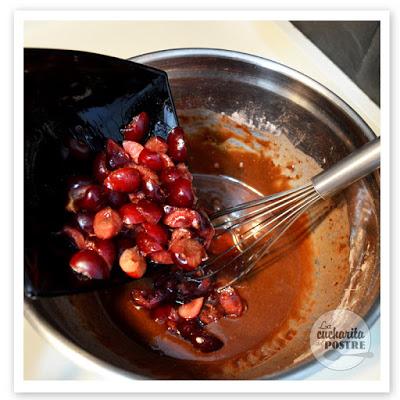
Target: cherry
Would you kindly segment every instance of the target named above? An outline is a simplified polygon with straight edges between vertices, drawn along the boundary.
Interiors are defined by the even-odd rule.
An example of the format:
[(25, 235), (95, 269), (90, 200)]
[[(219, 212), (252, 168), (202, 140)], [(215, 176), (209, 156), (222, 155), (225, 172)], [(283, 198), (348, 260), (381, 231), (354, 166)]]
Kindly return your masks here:
[(163, 250), (163, 249), (162, 245), (151, 236), (144, 232), (140, 232), (137, 234), (136, 241), (137, 245), (140, 251), (145, 255), (146, 255)]
[(76, 222), (80, 229), (90, 235), (94, 235), (93, 224), (94, 217), (92, 213), (87, 213), (79, 212), (81, 213), (77, 213), (75, 218)]
[(112, 190), (110, 190), (106, 189), (106, 193), (108, 201), (108, 204), (113, 208), (117, 209), (121, 207), (125, 204), (130, 202), (130, 198), (128, 194), (123, 192), (119, 192)]
[(162, 170), (160, 175), (160, 179), (162, 183), (167, 184), (167, 185), (174, 182), (179, 178), (182, 177), (181, 174), (176, 167), (172, 166), (174, 167), (169, 167)]
[(108, 176), (109, 172), (107, 161), (107, 155), (104, 151), (99, 153), (98, 153), (94, 160), (93, 165), (93, 172), (95, 177), (98, 182), (103, 183), (104, 179)]
[(129, 155), (125, 152), (125, 150), (114, 141), (112, 139), (108, 139), (106, 145), (106, 150), (108, 163), (111, 169), (115, 169), (123, 167), (126, 164), (130, 161)]
[(192, 183), (188, 180), (183, 178), (178, 178), (174, 182), (167, 184), (169, 194), (167, 200), (170, 205), (178, 207), (187, 207), (189, 208), (193, 206), (194, 200), (194, 195), (192, 187)]
[(131, 293), (131, 296), (134, 303), (139, 306), (148, 309), (152, 309), (160, 305), (165, 300), (167, 296), (166, 292), (161, 290), (157, 290), (153, 291), (145, 289), (138, 289), (134, 288)]
[(76, 204), (79, 209), (95, 212), (102, 208), (105, 204), (106, 199), (103, 190), (100, 186), (96, 185), (90, 185), (85, 187), (85, 191), (84, 196), (77, 201)]
[(187, 149), (184, 136), (184, 130), (180, 127), (175, 127), (168, 135), (167, 141), (168, 147), (168, 155), (176, 162), (182, 162), (186, 160), (187, 156)]
[(149, 139), (146, 142), (144, 147), (149, 150), (154, 152), (163, 154), (167, 153), (168, 149), (168, 145), (166, 141), (162, 138), (158, 136), (154, 136)]
[(171, 241), (182, 239), (185, 239), (192, 238), (192, 234), (189, 229), (183, 228), (177, 228), (172, 231), (171, 237)]
[(138, 163), (138, 159), (140, 154), (144, 148), (142, 145), (134, 141), (125, 140), (124, 142), (123, 140), (123, 146), (124, 150), (128, 153), (132, 160), (136, 163)]
[(69, 237), (72, 241), (75, 247), (79, 248), (80, 249), (84, 248), (85, 244), (85, 239), (83, 233), (79, 230), (67, 225), (63, 227), (62, 233), (63, 233)]
[(133, 278), (141, 278), (145, 274), (147, 266), (144, 258), (138, 251), (136, 247), (130, 248), (124, 250), (121, 255), (119, 261), (120, 266), (123, 271), (128, 275)]
[(97, 212), (94, 218), (93, 228), (96, 236), (101, 239), (109, 239), (117, 235), (122, 227), (122, 221), (118, 213), (114, 210), (108, 207)]
[(176, 263), (184, 269), (189, 271), (197, 268), (206, 258), (206, 253), (203, 246), (200, 243), (193, 239), (180, 239), (172, 242), (169, 249)]
[(139, 200), (137, 204), (138, 209), (141, 214), (142, 214), (146, 221), (152, 224), (156, 224), (161, 220), (163, 213), (163, 211), (159, 205), (152, 201), (146, 200)]
[(140, 142), (143, 137), (148, 133), (150, 124), (150, 120), (148, 115), (146, 112), (142, 112), (134, 117), (132, 119), (128, 125), (120, 131), (123, 133), (125, 140)]
[(73, 255), (70, 261), (70, 265), (72, 269), (76, 272), (84, 275), (89, 278), (94, 279), (105, 279), (109, 277), (109, 269), (105, 261), (96, 251), (92, 250), (85, 249), (81, 250)]
[(162, 245), (167, 245), (168, 243), (168, 234), (165, 228), (162, 226), (158, 224), (151, 224), (146, 222), (146, 223), (141, 224), (145, 232), (155, 240)]
[(151, 179), (143, 179), (143, 182), (142, 189), (145, 195), (150, 199), (154, 201), (159, 203), (163, 203), (165, 201), (166, 195), (164, 191), (159, 184), (155, 181)]
[(197, 321), (193, 319), (187, 320), (178, 321), (177, 326), (178, 331), (183, 338), (191, 342), (194, 347), (198, 349), (202, 352), (207, 353), (219, 350), (223, 346), (223, 342), (218, 338), (202, 329)]
[(160, 251), (159, 251), (149, 254), (150, 259), (154, 262), (158, 264), (170, 265), (175, 263), (170, 252), (166, 250), (162, 250)]
[(147, 148), (144, 148), (141, 152), (138, 158), (138, 163), (147, 167), (155, 171), (159, 171), (163, 168), (163, 164), (162, 160), (160, 156), (157, 152), (152, 151)]
[(219, 301), (225, 312), (225, 315), (232, 318), (236, 318), (242, 315), (244, 308), (242, 301), (240, 297), (233, 287), (228, 286), (219, 292)]
[(201, 219), (200, 215), (197, 211), (186, 208), (175, 208), (166, 215), (163, 220), (164, 224), (172, 228), (188, 228), (192, 227), (196, 229), (200, 228)]
[(224, 316), (224, 311), (221, 306), (217, 303), (218, 304), (214, 304), (207, 302), (203, 305), (203, 308), (199, 316), (200, 321), (204, 324), (206, 325), (216, 321), (220, 319)]
[(198, 298), (194, 299), (189, 302), (182, 305), (178, 308), (178, 312), (179, 316), (185, 319), (192, 319), (197, 317), (200, 313), (201, 309), (203, 305), (204, 300), (203, 296)]
[(120, 208), (119, 213), (121, 217), (124, 224), (129, 226), (132, 225), (136, 224), (140, 224), (146, 221), (137, 204), (135, 204), (129, 203), (131, 204), (126, 204)]
[(177, 320), (177, 314), (175, 309), (169, 304), (164, 304), (166, 305), (161, 305), (155, 308), (151, 311), (151, 317), (157, 322), (161, 324), (165, 323), (168, 319), (173, 320)]
[(94, 237), (89, 240), (87, 240), (85, 244), (85, 248), (96, 251), (105, 261), (109, 269), (111, 270), (116, 256), (116, 248), (112, 240), (108, 239), (105, 240)]
[(119, 192), (131, 193), (137, 191), (140, 185), (141, 180), (139, 172), (135, 168), (126, 167), (125, 168), (121, 168), (111, 172), (105, 180), (104, 183), (107, 189)]

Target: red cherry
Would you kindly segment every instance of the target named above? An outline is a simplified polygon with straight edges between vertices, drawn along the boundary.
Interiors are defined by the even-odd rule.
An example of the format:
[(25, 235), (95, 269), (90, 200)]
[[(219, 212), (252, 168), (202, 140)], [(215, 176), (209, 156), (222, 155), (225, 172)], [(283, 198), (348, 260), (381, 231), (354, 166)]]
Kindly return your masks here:
[(79, 209), (95, 212), (102, 208), (105, 204), (105, 196), (103, 190), (100, 186), (96, 185), (90, 185), (86, 187), (84, 197), (79, 200), (76, 203)]
[(94, 215), (90, 213), (82, 213), (82, 212), (75, 215), (76, 222), (80, 229), (90, 235), (94, 235), (93, 225)]
[(161, 158), (159, 154), (146, 148), (144, 148), (141, 152), (138, 158), (138, 163), (147, 167), (155, 171), (160, 171), (163, 167), (163, 163)]
[(203, 246), (200, 243), (193, 239), (180, 239), (172, 242), (169, 249), (172, 254), (174, 259), (183, 269), (188, 270), (193, 270), (197, 268), (206, 258), (206, 253)]
[(132, 160), (136, 163), (138, 163), (138, 159), (140, 154), (144, 148), (142, 145), (134, 141), (130, 141), (127, 140), (123, 141), (123, 146), (124, 150), (128, 153)]
[(179, 316), (185, 319), (192, 319), (197, 317), (200, 313), (201, 309), (203, 305), (204, 300), (203, 296), (198, 298), (194, 299), (189, 302), (182, 305), (178, 308), (178, 312)]
[(162, 250), (150, 254), (149, 256), (152, 261), (158, 264), (170, 265), (175, 263), (170, 252), (166, 250)]
[(235, 289), (229, 286), (219, 291), (219, 301), (225, 312), (225, 315), (232, 318), (236, 318), (242, 315), (244, 308), (242, 301)]
[(189, 180), (182, 178), (177, 178), (173, 183), (168, 184), (168, 188), (169, 194), (167, 200), (169, 204), (178, 207), (187, 207), (189, 208), (193, 206), (194, 200), (194, 195), (191, 182)]
[(114, 141), (112, 139), (108, 139), (107, 142), (106, 147), (107, 157), (108, 163), (111, 169), (115, 169), (123, 167), (126, 164), (131, 161), (130, 160), (129, 156), (125, 151), (125, 150)]
[(128, 125), (124, 128), (120, 130), (124, 136), (124, 139), (132, 141), (140, 142), (143, 137), (148, 133), (150, 124), (150, 120), (148, 115), (146, 112), (142, 112), (134, 117), (132, 119)]
[(132, 225), (136, 224), (140, 224), (146, 221), (137, 204), (135, 204), (129, 203), (131, 204), (126, 204), (120, 208), (119, 212), (121, 217), (124, 224), (129, 226)]
[(145, 255), (163, 250), (163, 246), (152, 237), (146, 233), (144, 232), (139, 232), (136, 238), (136, 242), (138, 247), (141, 252)]
[(187, 156), (187, 149), (185, 141), (184, 132), (181, 127), (175, 127), (168, 135), (167, 141), (168, 145), (168, 155), (176, 162), (182, 162), (186, 160)]
[(108, 204), (113, 208), (117, 209), (130, 202), (130, 199), (128, 194), (123, 192), (119, 192), (111, 190), (106, 189), (106, 193), (108, 201)]
[(145, 144), (145, 148), (154, 152), (159, 153), (163, 153), (161, 154), (167, 153), (168, 149), (168, 145), (164, 139), (158, 136), (154, 136), (147, 140)]
[(137, 191), (140, 185), (141, 180), (139, 172), (135, 168), (126, 167), (125, 168), (121, 168), (111, 172), (105, 180), (104, 183), (107, 189), (112, 190), (119, 192), (131, 193)]
[(109, 172), (107, 161), (107, 156), (105, 152), (104, 151), (97, 154), (97, 155), (94, 160), (93, 165), (93, 172), (95, 177), (98, 182), (103, 183), (104, 179), (108, 176)]
[(86, 241), (85, 245), (86, 249), (94, 250), (104, 259), (109, 269), (111, 270), (116, 256), (116, 249), (114, 243), (109, 239), (104, 240), (95, 237)]
[(105, 261), (96, 251), (92, 250), (85, 249), (78, 252), (73, 255), (70, 261), (70, 265), (72, 269), (76, 272), (84, 275), (89, 278), (94, 279), (105, 279), (109, 277), (109, 269), (107, 266)]
[(137, 204), (138, 209), (145, 219), (148, 222), (152, 224), (157, 224), (160, 220), (162, 218), (163, 212), (162, 208), (155, 203), (155, 202), (147, 200), (139, 200)]
[(130, 248), (124, 250), (120, 257), (119, 262), (121, 269), (128, 275), (133, 278), (141, 278), (145, 274), (147, 267), (146, 261), (142, 255), (138, 251), (136, 247)]
[(83, 234), (81, 231), (70, 226), (64, 226), (62, 232), (66, 235), (72, 240), (74, 245), (79, 249), (80, 249), (84, 248), (85, 244), (85, 239)]
[(95, 234), (98, 238), (103, 239), (110, 239), (118, 234), (122, 227), (122, 221), (118, 213), (114, 210), (108, 207), (101, 210), (95, 215), (94, 220), (93, 226)]
[(186, 208), (174, 208), (164, 217), (163, 222), (166, 225), (172, 228), (192, 228), (199, 229), (201, 221), (201, 216), (197, 211)]
[(146, 222), (142, 224), (142, 226), (145, 232), (155, 240), (162, 245), (167, 245), (168, 243), (168, 235), (167, 231), (162, 225), (156, 224), (151, 224)]

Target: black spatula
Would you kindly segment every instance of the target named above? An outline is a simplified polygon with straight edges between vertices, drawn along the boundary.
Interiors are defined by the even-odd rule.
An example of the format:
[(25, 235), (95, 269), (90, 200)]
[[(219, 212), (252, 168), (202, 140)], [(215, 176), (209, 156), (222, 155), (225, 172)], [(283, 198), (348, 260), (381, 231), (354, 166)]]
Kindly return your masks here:
[[(134, 115), (144, 111), (149, 113), (151, 125), (150, 133), (166, 137), (169, 131), (178, 124), (166, 73), (162, 71), (121, 59), (85, 52), (43, 49), (25, 49), (24, 60), (24, 233), (25, 269), (25, 295), (31, 297), (60, 295), (92, 290), (125, 282), (128, 278), (114, 267), (110, 280), (79, 280), (68, 265), (69, 249), (64, 237), (58, 233), (66, 218), (65, 206), (67, 179), (73, 175), (91, 175), (91, 155), (102, 148), (106, 139), (123, 140), (119, 129), (126, 125)], [(71, 143), (71, 138), (76, 142), (85, 144), (91, 151), (87, 157), (69, 157), (71, 150), (65, 143)]]

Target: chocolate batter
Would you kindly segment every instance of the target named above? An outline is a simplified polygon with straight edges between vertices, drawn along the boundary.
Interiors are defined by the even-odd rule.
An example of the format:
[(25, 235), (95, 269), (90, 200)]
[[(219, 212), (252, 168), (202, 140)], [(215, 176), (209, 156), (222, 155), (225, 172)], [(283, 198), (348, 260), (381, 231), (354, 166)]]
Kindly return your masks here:
[[(135, 283), (110, 291), (102, 296), (102, 301), (113, 321), (128, 335), (157, 351), (174, 359), (187, 360), (189, 366), (198, 367), (199, 363), (205, 363), (206, 368), (196, 368), (198, 378), (214, 378), (239, 377), (247, 367), (250, 357), (252, 366), (263, 362), (289, 343), (296, 335), (295, 326), (302, 320), (302, 311), (307, 304), (309, 293), (312, 287), (312, 246), (306, 230), (307, 216), (296, 223), (267, 258), (260, 261), (259, 271), (235, 286), (248, 307), (240, 318), (234, 319), (224, 318), (206, 327), (224, 341), (224, 346), (218, 351), (206, 354), (194, 349), (191, 344), (167, 331), (165, 326), (153, 321), (144, 310), (138, 310), (130, 300), (130, 292)], [(233, 177), (246, 183), (264, 194), (269, 194), (287, 189), (294, 185), (293, 166), (289, 161), (284, 169), (276, 164), (273, 158), (265, 153), (265, 149), (270, 149), (273, 143), (260, 137), (254, 141), (254, 137), (245, 126), (230, 122), (223, 118), (220, 125), (204, 126), (191, 128), (188, 135), (189, 151), (189, 166), (192, 173), (221, 174)], [(194, 124), (189, 117), (181, 116), (180, 120), (183, 127)], [(239, 141), (243, 146), (236, 145)], [(236, 143), (231, 145), (233, 139)]]

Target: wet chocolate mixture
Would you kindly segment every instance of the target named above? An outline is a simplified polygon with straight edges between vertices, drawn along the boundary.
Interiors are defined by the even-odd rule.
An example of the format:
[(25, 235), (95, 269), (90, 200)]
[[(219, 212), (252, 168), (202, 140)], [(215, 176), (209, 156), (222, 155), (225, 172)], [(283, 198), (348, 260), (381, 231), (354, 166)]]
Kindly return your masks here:
[[(307, 300), (307, 295), (312, 285), (312, 248), (311, 241), (304, 232), (305, 216), (286, 235), (279, 250), (259, 262), (263, 267), (255, 274), (237, 284), (236, 288), (247, 305), (246, 310), (240, 318), (234, 319), (224, 318), (208, 325), (207, 329), (223, 340), (224, 346), (218, 351), (211, 353), (202, 353), (194, 348), (190, 343), (168, 332), (165, 326), (157, 323), (142, 310), (138, 310), (130, 299), (130, 293), (136, 282), (102, 295), (102, 301), (113, 321), (129, 336), (158, 352), (173, 359), (187, 360), (188, 366), (206, 362), (207, 368), (201, 369), (201, 378), (241, 377), (241, 369), (246, 369), (246, 361), (255, 349), (263, 347), (263, 357), (259, 360), (253, 360), (252, 365), (263, 362), (281, 348), (287, 345), (296, 334), (295, 325), (301, 320), (302, 308)], [(249, 151), (243, 148), (225, 145), (229, 139), (234, 138), (249, 146), (251, 134), (246, 127), (236, 124), (233, 130), (225, 127), (204, 126), (189, 130), (188, 138), (189, 150), (189, 167), (192, 173), (219, 174), (228, 175), (246, 183), (264, 194), (270, 194), (290, 188), (295, 183), (287, 172), (293, 167), (289, 164), (285, 168), (277, 166), (273, 159), (261, 152)], [(180, 116), (181, 124), (185, 129), (193, 122), (189, 117)], [(265, 140), (258, 143), (265, 149), (270, 144)]]

